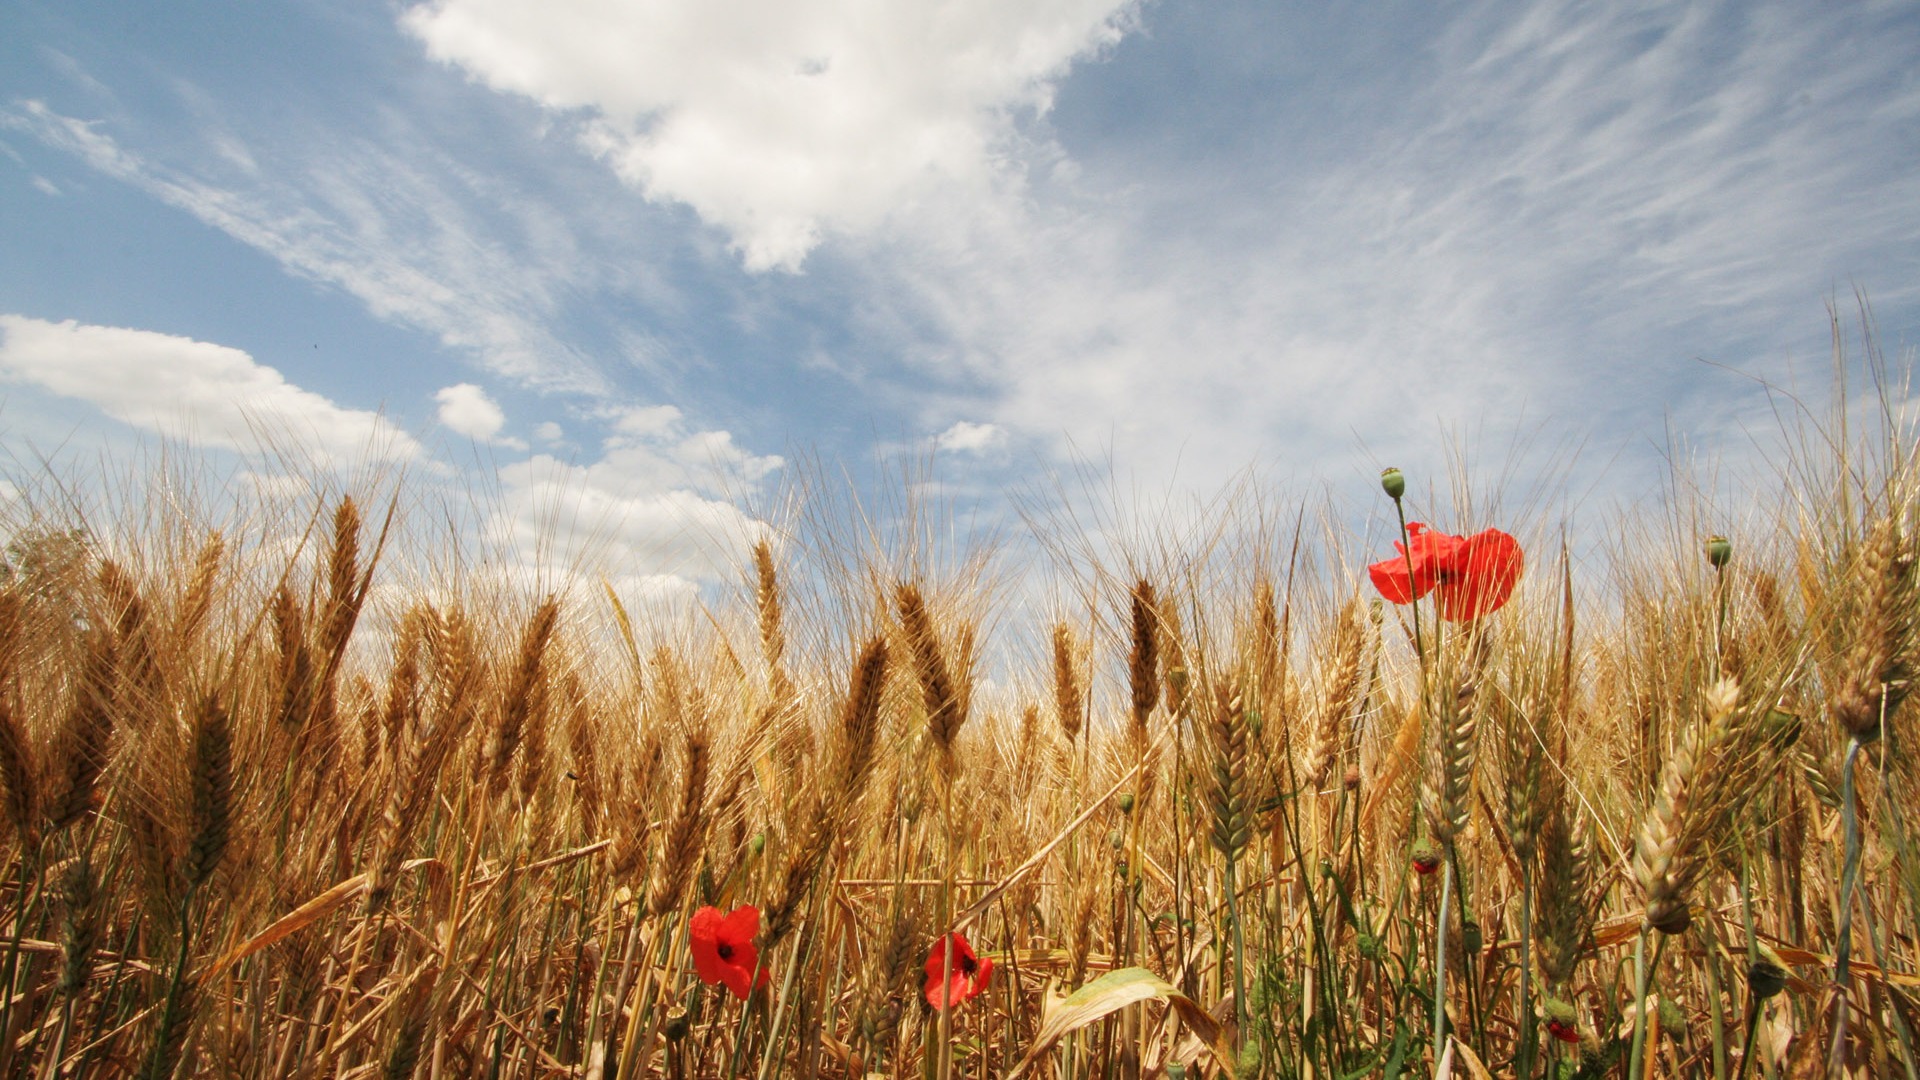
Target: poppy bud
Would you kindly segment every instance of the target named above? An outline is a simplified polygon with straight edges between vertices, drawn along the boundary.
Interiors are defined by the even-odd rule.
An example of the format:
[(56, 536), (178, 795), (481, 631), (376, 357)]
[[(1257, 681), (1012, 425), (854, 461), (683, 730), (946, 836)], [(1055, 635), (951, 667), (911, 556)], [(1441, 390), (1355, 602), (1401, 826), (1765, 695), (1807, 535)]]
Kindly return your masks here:
[(1440, 868), (1443, 854), (1438, 844), (1428, 837), (1423, 837), (1414, 844), (1411, 853), (1411, 863), (1414, 870), (1423, 876), (1431, 874)]
[(1132, 793), (1121, 793), (1117, 800), (1120, 811), (1124, 814), (1130, 815), (1134, 808), (1135, 804), (1135, 799)]
[(1478, 923), (1470, 920), (1462, 922), (1462, 943), (1467, 954), (1475, 955), (1480, 952), (1484, 944), (1484, 937), (1482, 929)]
[(749, 849), (751, 856), (758, 858), (764, 851), (766, 843), (766, 835), (763, 831), (755, 834), (749, 844)]
[(1549, 998), (1544, 1002), (1543, 1009), (1548, 1033), (1560, 1041), (1578, 1044), (1581, 1040), (1578, 1025), (1577, 1014), (1572, 1006), (1566, 1002), (1555, 998)]
[(1725, 536), (1714, 535), (1709, 537), (1705, 543), (1705, 548), (1708, 561), (1711, 566), (1717, 570), (1727, 565), (1731, 558), (1732, 550), (1730, 542)]
[(1402, 498), (1405, 492), (1406, 486), (1404, 477), (1399, 469), (1390, 466), (1382, 471), (1380, 477), (1382, 488), (1387, 495), (1397, 502)]

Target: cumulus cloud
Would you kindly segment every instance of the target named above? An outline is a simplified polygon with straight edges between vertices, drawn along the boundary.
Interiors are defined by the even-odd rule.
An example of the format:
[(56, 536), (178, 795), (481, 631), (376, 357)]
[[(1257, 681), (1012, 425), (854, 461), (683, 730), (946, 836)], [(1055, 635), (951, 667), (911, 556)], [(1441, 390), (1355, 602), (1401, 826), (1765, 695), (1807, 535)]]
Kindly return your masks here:
[(456, 433), (481, 442), (490, 442), (521, 449), (527, 448), (525, 442), (517, 439), (497, 437), (505, 424), (505, 414), (481, 387), (467, 382), (440, 389), (434, 396), (439, 405), (438, 416), (440, 423)]
[(1046, 112), (1056, 80), (1077, 60), (1113, 43), (1128, 29), (1137, 0), (981, 0), (964, 4), (909, 0), (878, 4), (857, 0), (607, 3), (602, 0), (434, 0), (407, 10), (401, 22), (437, 59), (456, 64), (492, 88), (529, 97), (554, 110), (589, 110), (585, 143), (650, 198), (684, 203), (729, 234), (750, 270), (796, 269), (829, 230), (868, 231), (895, 210), (939, 193), (991, 189), (1018, 115)]
[(995, 424), (958, 421), (935, 438), (935, 444), (939, 449), (951, 452), (981, 455), (1006, 441), (1005, 431)]
[(342, 464), (364, 460), (408, 460), (421, 454), (420, 444), (376, 413), (341, 407), (323, 396), (291, 384), (274, 368), (261, 364), (239, 349), (151, 331), (41, 320), (10, 314), (0, 317), (0, 378), (36, 385), (53, 393), (89, 402), (109, 416), (143, 430), (182, 438), (195, 445), (250, 452), (265, 448), (309, 451), (319, 460)]
[(494, 528), (523, 565), (575, 568), (588, 567), (655, 597), (685, 595), (698, 583), (723, 577), (767, 527), (741, 508), (784, 463), (779, 457), (749, 454), (737, 446), (728, 432), (690, 430), (676, 409), (656, 406), (615, 410), (607, 417), (616, 433), (605, 442), (599, 459), (588, 463), (566, 462), (544, 452), (502, 468)]

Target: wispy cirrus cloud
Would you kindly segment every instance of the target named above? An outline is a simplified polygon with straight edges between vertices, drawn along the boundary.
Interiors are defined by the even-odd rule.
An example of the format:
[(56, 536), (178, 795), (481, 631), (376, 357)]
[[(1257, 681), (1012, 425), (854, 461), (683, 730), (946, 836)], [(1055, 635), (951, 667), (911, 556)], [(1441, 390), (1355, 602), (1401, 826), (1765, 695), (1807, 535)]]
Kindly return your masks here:
[[(1920, 87), (1901, 75), (1920, 39), (1914, 20), (1868, 4), (1841, 13), (1804, 4), (1566, 5), (1468, 7), (1435, 15), (1425, 47), (1290, 102), (1256, 82), (1212, 88), (1275, 103), (1223, 124), (1219, 143), (1172, 154), (1146, 130), (1129, 146), (1090, 141), (1073, 127), (1087, 111), (1068, 102), (1055, 115), (1062, 146), (1086, 149), (1079, 167), (967, 219), (926, 212), (868, 245), (875, 287), (936, 328), (897, 350), (899, 399), (920, 401), (931, 431), (961, 415), (990, 420), (1019, 438), (1117, 451), (1122, 460), (1206, 480), (1261, 459), (1308, 472), (1371, 466), (1355, 450), (1440, 461), (1452, 436), (1501, 443), (1547, 420), (1565, 436), (1647, 448), (1669, 424), (1730, 435), (1730, 397), (1759, 410), (1759, 395), (1695, 364), (1698, 355), (1773, 374), (1793, 344), (1818, 341), (1827, 291), (1858, 280), (1885, 310), (1913, 311), (1920, 211), (1920, 144), (1904, 136), (1920, 113)], [(1363, 17), (1329, 12), (1318, 63), (1333, 71), (1375, 63)], [(1179, 30), (1163, 26), (1115, 67), (1191, 59), (1154, 53)], [(945, 396), (925, 393), (929, 376), (956, 388)], [(1167, 124), (1196, 122), (1175, 109)]]
[(241, 138), (212, 124), (191, 134), (203, 152), (157, 159), (125, 147), (99, 123), (61, 114), (31, 98), (0, 109), (0, 127), (24, 132), (270, 256), (293, 274), (342, 289), (382, 320), (427, 331), (444, 345), (524, 383), (563, 390), (605, 391), (602, 373), (555, 330), (572, 253), (566, 229), (543, 228), (537, 217), (522, 219), (519, 235), (476, 210), (490, 201), (511, 205), (510, 195), (486, 179), (419, 146), (399, 156), (366, 139), (340, 138), (264, 169)]

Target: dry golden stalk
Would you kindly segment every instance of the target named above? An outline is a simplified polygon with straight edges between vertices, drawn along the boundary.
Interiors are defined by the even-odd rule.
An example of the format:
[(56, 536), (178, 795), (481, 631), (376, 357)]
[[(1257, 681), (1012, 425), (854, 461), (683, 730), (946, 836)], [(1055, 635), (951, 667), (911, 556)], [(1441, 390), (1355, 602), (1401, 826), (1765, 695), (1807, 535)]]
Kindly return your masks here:
[(878, 743), (880, 710), (886, 682), (889, 654), (885, 638), (876, 636), (865, 644), (854, 666), (847, 695), (840, 712), (840, 722), (828, 792), (842, 812), (849, 811), (868, 785)]
[(1352, 598), (1341, 608), (1335, 627), (1329, 673), (1322, 705), (1301, 769), (1301, 778), (1307, 790), (1316, 791), (1325, 786), (1340, 753), (1352, 713), (1361, 696), (1363, 667), (1367, 636), (1361, 617), (1359, 601)]
[(1568, 984), (1600, 907), (1591, 901), (1595, 862), (1585, 820), (1568, 796), (1558, 770), (1549, 768), (1542, 772), (1534, 813), (1539, 822), (1538, 837), (1540, 867), (1532, 930), (1539, 966), (1550, 993), (1563, 993)]
[(491, 771), (495, 788), (503, 785), (516, 753), (527, 734), (527, 721), (543, 691), (543, 663), (555, 631), (559, 608), (555, 598), (549, 594), (536, 609), (523, 632), (515, 662), (509, 674), (494, 734)]
[(895, 994), (907, 985), (916, 965), (916, 954), (922, 935), (911, 912), (902, 904), (890, 919), (886, 938), (871, 951), (866, 981), (866, 992), (861, 1015), (863, 1033), (879, 1054), (885, 1055), (898, 1020), (900, 1009)]
[(566, 679), (564, 696), (566, 705), (568, 744), (571, 760), (570, 778), (581, 813), (582, 828), (588, 840), (596, 840), (603, 836), (604, 822), (604, 806), (600, 773), (600, 759), (594, 745), (596, 735), (584, 689), (577, 674), (570, 673)]
[(816, 790), (802, 803), (797, 826), (789, 831), (784, 866), (765, 912), (764, 947), (771, 949), (791, 930), (800, 909), (839, 837), (850, 830), (858, 803), (871, 776), (888, 660), (885, 638), (877, 637), (868, 640), (854, 666), (846, 699), (842, 705), (831, 765), (824, 790)]
[(183, 869), (188, 886), (198, 886), (210, 877), (226, 851), (230, 837), (232, 802), (232, 740), (231, 717), (214, 694), (208, 694), (202, 699), (195, 722), (193, 770), (191, 780), (191, 836)]
[(1853, 620), (1854, 638), (1844, 662), (1843, 678), (1830, 703), (1836, 722), (1856, 741), (1865, 744), (1879, 738), (1883, 717), (1892, 715), (1908, 692), (1912, 676), (1911, 665), (1916, 597), (1913, 554), (1907, 549), (1895, 518), (1886, 515), (1872, 528), (1856, 563), (1853, 590), (1860, 600)]
[(154, 1043), (141, 1074), (144, 1080), (166, 1080), (174, 1075), (186, 1046), (198, 1010), (199, 996), (193, 981), (176, 982), (174, 990), (167, 1000), (154, 1034)]
[(1470, 797), (1478, 731), (1477, 691), (1483, 676), (1488, 644), (1486, 634), (1475, 626), (1461, 649), (1449, 651), (1440, 668), (1441, 690), (1435, 693), (1431, 756), (1423, 800), (1430, 835), (1439, 845), (1450, 846), (1466, 825), (1471, 806)]
[(1682, 933), (1692, 924), (1686, 894), (1706, 863), (1703, 832), (1714, 816), (1712, 807), (1696, 805), (1697, 783), (1704, 768), (1710, 767), (1730, 730), (1730, 718), (1739, 701), (1738, 686), (1725, 678), (1706, 692), (1706, 721), (1690, 726), (1663, 768), (1654, 803), (1645, 812), (1638, 833), (1631, 867), (1645, 899), (1646, 923), (1666, 934)]
[(951, 754), (955, 737), (967, 718), (965, 694), (955, 682), (925, 601), (917, 586), (901, 582), (896, 588), (896, 605), (922, 694), (930, 735), (943, 754)]
[(1076, 876), (1077, 884), (1072, 897), (1072, 915), (1071, 930), (1067, 937), (1067, 964), (1066, 986), (1078, 987), (1085, 978), (1091, 952), (1092, 936), (1101, 893), (1099, 873), (1083, 873)]
[(1142, 741), (1149, 717), (1159, 698), (1159, 648), (1156, 592), (1152, 584), (1144, 578), (1137, 580), (1130, 595), (1131, 646), (1128, 659), (1128, 668), (1132, 708), (1132, 726), (1138, 740)]
[(1243, 697), (1222, 686), (1217, 692), (1209, 726), (1212, 760), (1206, 795), (1212, 819), (1209, 839), (1213, 847), (1231, 860), (1244, 848), (1251, 832), (1251, 821), (1247, 806), (1247, 773), (1248, 749)]
[(1516, 859), (1527, 865), (1533, 861), (1541, 826), (1543, 774), (1546, 770), (1544, 749), (1537, 731), (1539, 718), (1545, 715), (1544, 702), (1532, 688), (1522, 686), (1496, 698), (1494, 708), (1500, 719), (1498, 745), (1503, 784), (1502, 792), (1505, 828)]
[(88, 855), (83, 853), (69, 865), (62, 882), (64, 913), (62, 929), (63, 966), (58, 988), (62, 997), (73, 998), (84, 986), (91, 968), (92, 955), (99, 941), (99, 912), (96, 907), (98, 884)]
[(0, 679), (0, 781), (5, 787), (5, 811), (9, 823), (13, 828), (22, 850), (30, 850), (37, 834), (39, 794), (38, 772), (9, 694)]
[(705, 794), (710, 762), (709, 737), (703, 729), (688, 730), (680, 799), (674, 816), (667, 828), (660, 858), (649, 895), (649, 910), (655, 917), (663, 915), (677, 907), (684, 893), (703, 844), (706, 818)]
[(423, 608), (425, 635), (434, 668), (434, 707), (419, 736), (409, 741), (410, 751), (403, 757), (387, 811), (386, 834), (372, 873), (367, 896), (367, 910), (370, 915), (381, 911), (389, 899), (414, 829), (418, 827), (434, 802), (444, 764), (470, 727), (475, 714), (472, 704), (477, 673), (469, 623), (458, 609), (445, 616)]
[(763, 657), (768, 669), (770, 682), (777, 697), (786, 697), (790, 692), (790, 682), (784, 664), (786, 642), (783, 624), (783, 608), (782, 593), (770, 542), (763, 538), (756, 542), (753, 551), (757, 577), (756, 602)]
[(97, 627), (85, 635), (83, 664), (57, 742), (61, 773), (47, 809), (50, 829), (60, 831), (80, 820), (95, 805), (98, 780), (105, 765), (112, 736), (112, 701), (116, 678), (117, 658), (113, 633)]
[(125, 679), (125, 692), (118, 698), (123, 720), (134, 720), (145, 715), (142, 710), (151, 708), (157, 696), (158, 667), (155, 659), (146, 603), (132, 577), (113, 560), (103, 558), (99, 573), (101, 593), (117, 637), (118, 668)]
[(211, 610), (215, 585), (225, 554), (225, 539), (219, 531), (211, 533), (197, 556), (194, 568), (180, 602), (176, 623), (178, 637), (183, 641), (192, 641), (204, 624)]
[(387, 677), (380, 720), (383, 744), (389, 757), (397, 761), (404, 752), (400, 741), (411, 734), (418, 721), (420, 710), (421, 651), (433, 616), (427, 610), (416, 607), (408, 610), (402, 619), (393, 647), (394, 660)]
[(357, 506), (351, 497), (344, 497), (336, 508), (333, 524), (333, 536), (327, 557), (327, 599), (320, 630), (320, 644), (322, 653), (332, 658), (343, 650), (357, 619), (362, 600), (359, 563), (361, 519)]
[(1066, 622), (1055, 624), (1052, 637), (1055, 698), (1055, 709), (1061, 729), (1070, 744), (1075, 741), (1084, 723), (1086, 705), (1079, 676), (1080, 650), (1072, 630)]
[(315, 665), (307, 635), (305, 611), (295, 599), (290, 588), (283, 583), (275, 593), (273, 615), (274, 637), (279, 656), (280, 699), (279, 722), (289, 730), (297, 730), (305, 725), (313, 713), (315, 689)]

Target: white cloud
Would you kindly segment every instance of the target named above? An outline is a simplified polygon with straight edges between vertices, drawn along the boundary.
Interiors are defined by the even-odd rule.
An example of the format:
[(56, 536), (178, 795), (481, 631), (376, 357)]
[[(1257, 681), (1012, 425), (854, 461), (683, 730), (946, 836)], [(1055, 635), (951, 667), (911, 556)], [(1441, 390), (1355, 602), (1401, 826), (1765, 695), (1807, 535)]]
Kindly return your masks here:
[(978, 455), (1004, 443), (1006, 439), (1005, 431), (995, 424), (958, 421), (935, 438), (935, 445), (940, 449), (952, 452)]
[(561, 425), (552, 421), (545, 421), (537, 425), (534, 430), (535, 438), (544, 444), (551, 445), (561, 443), (565, 437), (565, 432)]
[(0, 315), (0, 378), (33, 384), (59, 395), (87, 401), (115, 419), (147, 431), (183, 438), (191, 444), (248, 452), (267, 448), (313, 452), (318, 459), (341, 464), (364, 460), (407, 460), (420, 454), (419, 443), (375, 413), (341, 407), (322, 396), (287, 382), (280, 373), (234, 348), (151, 331), (38, 320), (17, 315)]
[(729, 233), (750, 270), (795, 269), (829, 231), (865, 232), (915, 202), (979, 196), (994, 187), (1020, 112), (1045, 113), (1056, 81), (1074, 61), (1115, 43), (1128, 27), (1138, 0), (978, 0), (966, 4), (919, 0), (753, 0), (611, 3), (600, 0), (436, 0), (408, 9), (401, 21), (440, 60), (457, 64), (490, 87), (527, 96), (555, 110), (591, 109), (585, 143), (651, 199), (681, 202)]
[(504, 413), (481, 387), (466, 382), (441, 389), (434, 396), (439, 405), (438, 416), (440, 423), (456, 433), (481, 442), (489, 442), (524, 450), (527, 443), (518, 439), (498, 437), (506, 421)]
[(36, 175), (32, 179), (33, 186), (44, 194), (54, 197), (59, 197), (62, 193), (58, 187), (45, 177)]
[(599, 461), (570, 464), (544, 452), (502, 468), (493, 527), (522, 564), (555, 568), (594, 569), (646, 591), (677, 595), (694, 582), (713, 580), (727, 573), (767, 527), (740, 508), (783, 463), (779, 457), (751, 455), (737, 448), (726, 431), (688, 431), (677, 411), (666, 407), (639, 407), (623, 411), (624, 432), (609, 440)]

